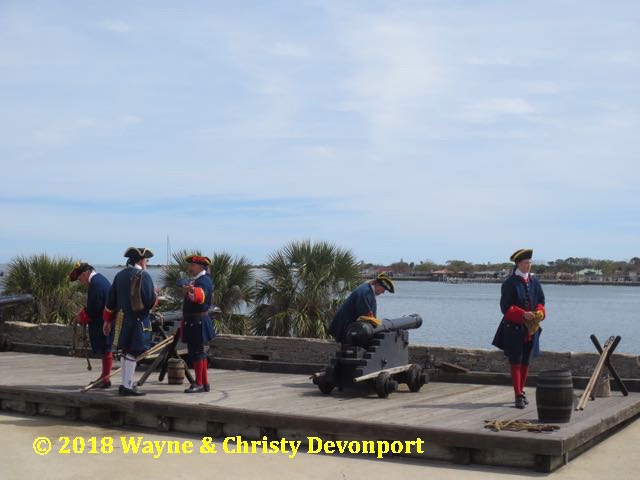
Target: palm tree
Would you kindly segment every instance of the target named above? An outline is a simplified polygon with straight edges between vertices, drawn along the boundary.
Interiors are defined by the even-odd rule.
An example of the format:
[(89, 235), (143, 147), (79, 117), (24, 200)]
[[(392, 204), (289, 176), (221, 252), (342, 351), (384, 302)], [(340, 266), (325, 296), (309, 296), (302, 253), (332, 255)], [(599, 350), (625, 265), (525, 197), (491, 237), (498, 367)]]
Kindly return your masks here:
[(361, 281), (360, 266), (351, 252), (326, 242), (314, 242), (308, 241), (292, 242), (280, 250), (271, 254), (265, 267), (266, 275), (258, 284), (255, 307), (251, 315), (253, 333), (259, 335), (294, 336), (302, 337), (325, 338), (327, 334), (327, 323), (333, 316), (337, 308), (347, 296)]
[[(247, 318), (242, 313), (252, 301), (255, 293), (255, 276), (252, 266), (245, 257), (234, 257), (227, 252), (215, 253), (211, 258), (212, 263), (209, 269), (214, 285), (213, 304), (221, 309), (221, 314), (213, 319), (218, 333), (229, 333), (242, 334), (247, 333)], [(162, 282), (165, 290), (173, 300), (167, 303), (169, 308), (179, 308), (182, 300), (182, 288), (177, 285), (177, 280), (188, 275), (188, 265), (183, 258), (190, 255), (203, 255), (200, 251), (181, 250), (173, 253), (173, 263), (164, 268), (162, 275)]]
[(188, 276), (188, 265), (184, 258), (190, 255), (201, 255), (200, 251), (179, 250), (172, 253), (172, 263), (162, 268), (161, 279), (163, 291), (169, 298), (160, 304), (162, 310), (174, 310), (180, 308), (183, 295), (182, 288), (177, 283), (179, 279)]
[(2, 286), (6, 294), (32, 294), (34, 298), (33, 308), (25, 307), (18, 307), (12, 312), (8, 312), (11, 317), (18, 319), (22, 319), (36, 323), (70, 323), (83, 306), (85, 288), (77, 282), (70, 282), (68, 275), (75, 265), (75, 261), (67, 257), (53, 258), (44, 253), (28, 257), (19, 256), (10, 261), (6, 274), (2, 279)]
[(245, 257), (233, 257), (225, 252), (213, 254), (210, 270), (214, 283), (213, 303), (221, 309), (221, 318), (216, 320), (216, 328), (221, 332), (239, 334), (246, 334), (248, 330), (247, 316), (243, 313), (254, 299), (255, 294), (256, 280), (253, 267)]

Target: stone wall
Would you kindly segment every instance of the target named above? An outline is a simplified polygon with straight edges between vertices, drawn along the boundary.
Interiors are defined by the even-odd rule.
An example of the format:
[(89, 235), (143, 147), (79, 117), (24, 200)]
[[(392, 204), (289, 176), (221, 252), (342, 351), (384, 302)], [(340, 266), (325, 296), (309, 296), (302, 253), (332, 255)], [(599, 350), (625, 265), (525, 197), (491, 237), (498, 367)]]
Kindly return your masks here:
[[(220, 335), (211, 343), (210, 355), (220, 357), (300, 363), (309, 363), (326, 364), (337, 349), (335, 342), (325, 340), (275, 337), (260, 337), (229, 335)], [(472, 371), (501, 373), (508, 372), (508, 364), (502, 352), (498, 350), (472, 349), (423, 345), (410, 345), (410, 362), (431, 366), (445, 362), (460, 365)], [(532, 364), (530, 372), (535, 373), (543, 370), (570, 369), (574, 376), (590, 376), (599, 356), (594, 353), (552, 352), (544, 351)], [(640, 378), (640, 357), (626, 354), (614, 354), (612, 361), (618, 372), (623, 378)]]
[[(210, 343), (210, 356), (238, 359), (311, 364), (326, 364), (337, 349), (336, 343), (327, 340), (273, 337), (242, 336), (235, 335), (220, 335)], [(421, 345), (411, 345), (410, 350), (410, 361), (428, 366), (433, 366), (443, 362), (460, 365), (472, 371), (504, 373), (508, 371), (507, 361), (501, 351), (495, 350), (474, 349)], [(55, 324), (33, 324), (22, 322), (0, 322), (0, 334), (6, 335), (9, 342), (71, 347), (71, 327)], [(540, 357), (533, 362), (531, 369), (532, 373), (554, 369), (570, 369), (574, 376), (590, 376), (599, 356), (594, 353), (551, 352), (543, 351)], [(622, 378), (640, 378), (640, 356), (625, 354), (614, 354), (612, 361)]]
[(18, 321), (8, 321), (6, 322), (0, 322), (0, 334), (6, 334), (10, 343), (24, 343), (40, 345), (61, 346), (72, 347), (72, 326), (68, 325), (54, 324), (36, 324)]

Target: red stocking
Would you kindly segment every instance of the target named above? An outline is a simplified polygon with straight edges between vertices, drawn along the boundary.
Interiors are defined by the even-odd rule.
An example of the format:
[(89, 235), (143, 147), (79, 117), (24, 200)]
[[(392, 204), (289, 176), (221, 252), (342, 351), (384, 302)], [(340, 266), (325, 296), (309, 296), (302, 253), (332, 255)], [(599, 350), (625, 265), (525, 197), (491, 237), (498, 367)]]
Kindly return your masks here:
[(208, 361), (205, 357), (205, 359), (201, 360), (202, 378), (203, 384), (205, 385), (209, 384), (208, 377)]
[(201, 360), (195, 360), (193, 363), (194, 370), (196, 378), (196, 385), (203, 385), (202, 380)]
[(105, 378), (111, 372), (112, 366), (112, 352), (106, 352), (102, 354), (102, 369), (101, 378)]
[(516, 397), (522, 393), (521, 386), (521, 364), (511, 364), (511, 377), (512, 383)]
[(528, 372), (529, 365), (521, 365), (520, 374), (521, 378), (520, 383), (520, 393), (524, 392), (524, 386), (525, 388)]

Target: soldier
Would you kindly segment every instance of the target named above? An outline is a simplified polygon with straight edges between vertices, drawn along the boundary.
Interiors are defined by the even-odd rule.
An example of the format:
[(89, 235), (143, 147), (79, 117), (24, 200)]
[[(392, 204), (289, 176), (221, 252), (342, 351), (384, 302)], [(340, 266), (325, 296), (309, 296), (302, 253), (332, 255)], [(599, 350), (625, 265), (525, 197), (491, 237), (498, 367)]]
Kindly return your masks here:
[(192, 255), (184, 258), (189, 265), (189, 273), (193, 278), (193, 282), (183, 286), (184, 295), (183, 308), (183, 316), (181, 327), (182, 340), (187, 343), (188, 353), (192, 361), (196, 379), (195, 384), (186, 389), (184, 393), (192, 393), (209, 392), (207, 348), (208, 342), (214, 338), (216, 333), (208, 313), (212, 301), (213, 285), (211, 277), (207, 273), (207, 269), (211, 262), (207, 256)]
[(103, 275), (99, 273), (88, 263), (78, 262), (69, 275), (70, 281), (77, 281), (88, 286), (86, 306), (79, 312), (76, 318), (77, 322), (87, 327), (91, 346), (94, 353), (101, 355), (102, 369), (100, 378), (105, 380), (98, 384), (98, 388), (108, 388), (112, 385), (108, 377), (111, 371), (112, 365), (112, 348), (113, 334), (107, 335), (103, 334), (103, 313), (110, 287), (110, 283)]
[(349, 324), (355, 321), (361, 316), (375, 317), (377, 312), (377, 305), (376, 296), (380, 295), (387, 291), (391, 293), (395, 292), (394, 283), (384, 273), (380, 273), (375, 279), (363, 284), (354, 290), (339, 309), (335, 315), (329, 327), (329, 332), (338, 343), (344, 341), (344, 335)]
[[(127, 259), (126, 268), (120, 271), (115, 277), (108, 296), (104, 313), (104, 334), (109, 335), (112, 329), (112, 323), (115, 317), (117, 323), (115, 327), (115, 340), (116, 348), (121, 348), (123, 353), (122, 362), (122, 379), (118, 394), (126, 396), (137, 396), (144, 395), (134, 384), (134, 377), (136, 365), (136, 357), (149, 348), (151, 332), (150, 311), (157, 302), (157, 295), (152, 279), (146, 270), (148, 259), (154, 256), (149, 249), (131, 247), (123, 254)], [(118, 326), (120, 313), (122, 323)]]
[(523, 410), (528, 403), (524, 390), (528, 373), (530, 359), (539, 356), (539, 340), (542, 330), (539, 326), (540, 322), (545, 319), (545, 296), (540, 282), (531, 273), (533, 249), (520, 249), (512, 254), (510, 258), (515, 264), (512, 273), (502, 284), (500, 305), (503, 316), (492, 343), (496, 347), (502, 349), (509, 360), (512, 384), (515, 392), (515, 407)]

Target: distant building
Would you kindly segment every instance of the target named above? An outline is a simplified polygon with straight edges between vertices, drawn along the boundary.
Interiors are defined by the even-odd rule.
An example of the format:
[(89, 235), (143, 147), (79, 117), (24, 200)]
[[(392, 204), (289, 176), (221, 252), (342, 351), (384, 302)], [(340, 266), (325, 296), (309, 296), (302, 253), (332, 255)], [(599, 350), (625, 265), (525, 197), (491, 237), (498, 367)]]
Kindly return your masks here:
[(591, 269), (587, 268), (576, 272), (576, 276), (579, 281), (588, 282), (601, 282), (605, 281), (605, 279), (602, 271), (597, 269)]
[(475, 279), (495, 279), (500, 278), (500, 273), (496, 271), (476, 271), (478, 272), (473, 272), (469, 275)]

